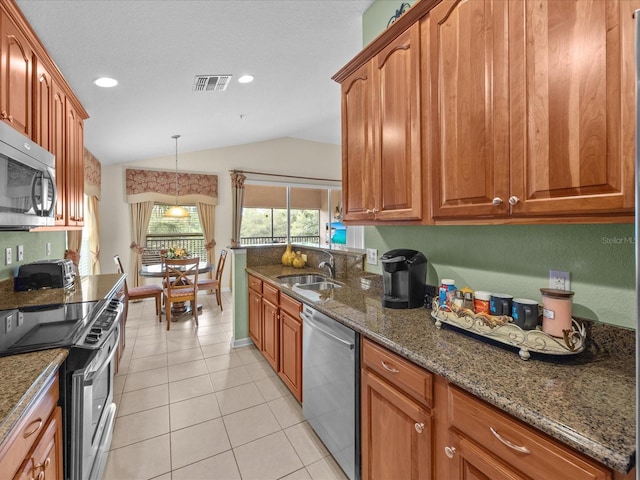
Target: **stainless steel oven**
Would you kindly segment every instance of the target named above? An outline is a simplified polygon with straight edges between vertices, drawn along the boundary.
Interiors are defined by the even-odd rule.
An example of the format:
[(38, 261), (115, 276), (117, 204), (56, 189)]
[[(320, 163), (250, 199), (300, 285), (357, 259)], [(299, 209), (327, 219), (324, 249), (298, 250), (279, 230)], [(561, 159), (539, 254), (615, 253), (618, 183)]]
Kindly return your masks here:
[(0, 324), (8, 326), (0, 336), (0, 355), (10, 355), (52, 348), (69, 348), (69, 354), (61, 368), (60, 383), (60, 402), (63, 418), (64, 462), (64, 479), (69, 480), (98, 480), (102, 477), (111, 441), (116, 407), (113, 401), (113, 386), (116, 361), (115, 357), (120, 338), (120, 320), (123, 314), (123, 304), (120, 298), (113, 296), (105, 300), (55, 305), (45, 305), (0, 311)]
[(72, 347), (67, 363), (67, 395), (70, 400), (68, 404), (67, 430), (67, 471), (66, 478), (76, 480), (100, 479), (105, 467), (115, 419), (116, 406), (113, 402), (113, 385), (115, 370), (115, 359), (120, 333), (118, 324), (116, 328), (111, 331), (100, 349), (90, 350)]
[(0, 230), (27, 230), (39, 226), (49, 226), (54, 225), (55, 205), (57, 196), (55, 174), (55, 156), (5, 123), (0, 121)]

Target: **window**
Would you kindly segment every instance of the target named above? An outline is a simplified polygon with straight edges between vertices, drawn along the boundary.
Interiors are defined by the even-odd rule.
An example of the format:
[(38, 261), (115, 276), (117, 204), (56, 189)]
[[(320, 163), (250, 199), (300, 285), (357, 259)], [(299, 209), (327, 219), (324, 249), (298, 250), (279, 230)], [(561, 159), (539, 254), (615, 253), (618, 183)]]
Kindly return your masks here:
[(346, 228), (341, 222), (341, 190), (329, 187), (307, 186), (278, 186), (254, 183), (246, 183), (241, 234), (241, 245), (284, 243), (288, 242), (333, 248), (338, 245), (346, 244), (347, 232)]
[[(164, 218), (164, 214), (171, 205), (161, 204), (156, 204), (153, 209), (147, 232), (146, 241), (146, 249), (152, 257), (157, 255), (159, 250), (173, 246), (178, 246), (184, 248), (192, 255), (206, 258), (207, 251), (204, 247), (205, 243), (204, 238), (200, 224), (196, 205), (181, 205), (190, 213), (190, 217), (180, 218)], [(147, 262), (143, 254), (143, 263), (157, 263), (157, 257)]]

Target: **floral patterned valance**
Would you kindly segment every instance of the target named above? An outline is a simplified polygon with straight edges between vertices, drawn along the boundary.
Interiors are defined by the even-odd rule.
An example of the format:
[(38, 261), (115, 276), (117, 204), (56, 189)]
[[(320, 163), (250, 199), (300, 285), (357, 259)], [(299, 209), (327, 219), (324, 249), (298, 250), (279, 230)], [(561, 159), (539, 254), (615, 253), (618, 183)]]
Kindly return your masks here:
[[(135, 203), (143, 201), (153, 201), (173, 204), (176, 194), (176, 172), (154, 170), (126, 169), (126, 194), (128, 203)], [(218, 179), (217, 175), (186, 173), (178, 173), (178, 190), (177, 195), (180, 203), (194, 203), (198, 202), (216, 205), (218, 192)]]
[(101, 193), (101, 164), (93, 154), (85, 148), (84, 150), (84, 182), (85, 194), (88, 196), (94, 196), (100, 199)]

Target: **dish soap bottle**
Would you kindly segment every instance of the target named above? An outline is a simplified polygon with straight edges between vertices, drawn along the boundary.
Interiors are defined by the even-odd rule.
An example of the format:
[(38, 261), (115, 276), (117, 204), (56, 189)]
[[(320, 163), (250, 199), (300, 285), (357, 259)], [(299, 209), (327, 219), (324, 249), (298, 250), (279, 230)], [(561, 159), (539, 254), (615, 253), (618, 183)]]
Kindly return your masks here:
[(291, 244), (288, 244), (285, 251), (282, 256), (281, 259), (282, 265), (287, 266), (291, 266), (292, 264), (293, 259), (295, 255), (292, 251), (292, 247)]

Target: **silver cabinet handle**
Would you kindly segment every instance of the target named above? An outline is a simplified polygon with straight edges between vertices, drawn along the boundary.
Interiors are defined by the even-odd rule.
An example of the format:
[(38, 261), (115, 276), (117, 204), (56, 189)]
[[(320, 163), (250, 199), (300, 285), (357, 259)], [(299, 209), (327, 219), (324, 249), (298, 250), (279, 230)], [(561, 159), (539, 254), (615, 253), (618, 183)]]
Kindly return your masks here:
[(378, 213), (379, 211), (379, 209), (375, 208), (374, 209), (373, 207), (372, 212), (374, 215)]
[(452, 459), (454, 456), (456, 452), (456, 451), (455, 447), (451, 447), (447, 446), (444, 448), (445, 454), (449, 459)]
[(509, 199), (509, 204), (513, 206), (515, 206), (518, 202), (519, 204), (520, 199), (516, 196), (511, 196)]
[(495, 206), (498, 206), (502, 204), (503, 202), (503, 201), (500, 197), (496, 197), (492, 200), (492, 204)]
[(509, 441), (504, 438), (491, 427), (490, 426), (490, 430), (495, 437), (502, 443), (510, 448), (522, 453), (529, 454), (532, 452), (527, 448), (523, 446), (520, 446), (516, 445)]
[(387, 365), (384, 360), (381, 360), (381, 363), (384, 369), (392, 373), (399, 373), (399, 370), (396, 369)]
[(414, 427), (417, 433), (422, 433), (424, 429), (424, 423), (420, 423), (416, 422), (414, 425)]

